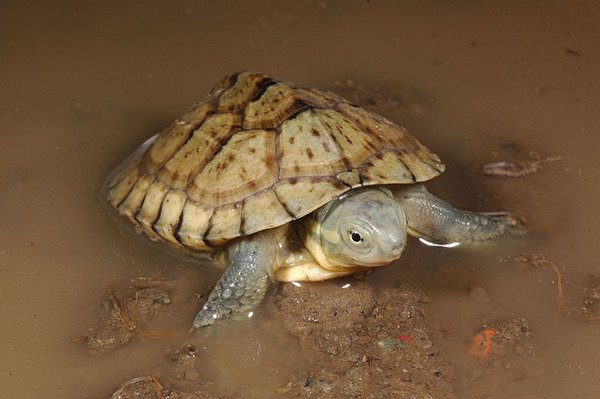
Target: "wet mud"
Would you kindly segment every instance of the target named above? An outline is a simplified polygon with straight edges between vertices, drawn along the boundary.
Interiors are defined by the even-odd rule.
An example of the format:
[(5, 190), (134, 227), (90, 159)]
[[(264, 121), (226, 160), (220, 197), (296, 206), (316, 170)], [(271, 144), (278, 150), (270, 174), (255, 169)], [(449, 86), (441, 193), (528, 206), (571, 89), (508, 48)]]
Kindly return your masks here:
[[(375, 398), (411, 397), (455, 398), (454, 385), (457, 381), (454, 367), (443, 355), (442, 331), (435, 314), (428, 310), (429, 298), (419, 289), (408, 284), (375, 288), (368, 277), (343, 279), (335, 282), (303, 283), (301, 287), (290, 284), (282, 285), (269, 299), (265, 305), (269, 314), (297, 344), (301, 353), (301, 371), (278, 376), (283, 383), (271, 391), (272, 396), (295, 398), (314, 398), (362, 397)], [(113, 393), (113, 398), (156, 398), (179, 397), (170, 395), (187, 395), (191, 398), (210, 397), (255, 397), (256, 393), (232, 392), (231, 388), (214, 381), (203, 371), (203, 352), (189, 342), (167, 352), (166, 356), (171, 362), (160, 371), (150, 375), (141, 375), (130, 380)], [(119, 350), (113, 342), (122, 336), (120, 330), (112, 329), (104, 332), (104, 345), (93, 336), (84, 342), (94, 355), (101, 351)], [(133, 301), (119, 314), (118, 319), (129, 318), (129, 312), (138, 312)], [(509, 340), (510, 333), (502, 333), (506, 328), (498, 328), (498, 336)], [(142, 340), (132, 345), (144, 345)], [(142, 306), (143, 315), (147, 306)]]
[(400, 397), (429, 397), (454, 398), (453, 383), (455, 379), (455, 369), (442, 356), (444, 349), (440, 339), (441, 332), (435, 316), (427, 307), (429, 300), (421, 290), (409, 285), (376, 288), (367, 279), (333, 283), (323, 289), (311, 283), (299, 289), (291, 285), (284, 285), (275, 301), (285, 331), (297, 339), (307, 362), (306, 375), (295, 375), (285, 389), (290, 397), (316, 397), (327, 398), (350, 397), (387, 398)]

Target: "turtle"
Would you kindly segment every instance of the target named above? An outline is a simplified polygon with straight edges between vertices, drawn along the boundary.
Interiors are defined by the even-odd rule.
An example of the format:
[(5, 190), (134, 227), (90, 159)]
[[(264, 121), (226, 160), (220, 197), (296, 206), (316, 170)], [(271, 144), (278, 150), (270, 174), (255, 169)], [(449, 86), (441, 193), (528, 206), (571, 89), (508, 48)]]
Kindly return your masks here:
[(423, 183), (440, 175), (446, 169), (439, 157), (422, 144), (405, 129), (383, 117), (362, 108), (333, 93), (301, 87), (257, 72), (245, 71), (229, 75), (216, 84), (208, 96), (163, 130), (145, 142), (113, 172), (108, 183), (108, 202), (151, 238), (199, 253), (211, 253), (226, 264), (226, 269), (193, 321), (192, 331), (237, 314), (251, 316), (264, 297), (271, 282), (318, 281), (365, 272), (371, 268), (390, 264), (401, 256), (409, 234), (436, 243), (468, 242), (488, 240), (514, 229), (517, 223), (509, 214), (492, 215), (455, 209), (452, 205), (428, 192)]

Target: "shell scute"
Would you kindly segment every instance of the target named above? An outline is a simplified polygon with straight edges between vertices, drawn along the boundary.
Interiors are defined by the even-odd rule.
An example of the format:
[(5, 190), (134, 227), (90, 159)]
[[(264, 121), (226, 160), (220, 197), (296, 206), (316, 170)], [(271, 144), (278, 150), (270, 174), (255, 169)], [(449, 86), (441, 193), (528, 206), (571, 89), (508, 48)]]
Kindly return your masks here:
[(208, 104), (202, 104), (168, 127), (160, 132), (153, 144), (149, 148), (144, 155), (143, 164), (148, 173), (155, 174), (163, 164), (172, 158), (173, 156), (186, 141), (190, 135), (196, 128), (213, 109), (213, 105)]
[(324, 177), (320, 178), (312, 177), (303, 177), (284, 180), (276, 184), (274, 188), (278, 198), (288, 212), (295, 218), (301, 217), (309, 213), (323, 205), (338, 195), (348, 190), (348, 187), (337, 179), (332, 177)]
[(238, 133), (230, 139), (208, 163), (189, 186), (187, 192), (191, 199), (203, 204), (217, 206), (240, 201), (257, 192), (273, 185), (277, 179), (277, 165), (275, 157), (275, 132), (267, 130), (251, 130)]
[(153, 225), (154, 230), (164, 239), (174, 244), (179, 245), (180, 243), (176, 235), (176, 230), (180, 223), (183, 208), (187, 199), (186, 194), (181, 190), (170, 190), (164, 197), (161, 206), (159, 218)]
[(243, 235), (248, 235), (266, 229), (279, 226), (292, 220), (292, 216), (288, 213), (283, 205), (279, 200), (273, 189), (269, 188), (245, 199), (243, 205), (242, 222), (241, 231)]
[(116, 208), (124, 201), (138, 180), (142, 173), (142, 168), (139, 163), (139, 158), (121, 171), (109, 189), (108, 198), (109, 203)]
[(270, 78), (263, 74), (248, 72), (243, 72), (236, 77), (234, 83), (231, 87), (224, 90), (220, 95), (218, 101), (218, 112), (238, 112), (243, 109), (248, 102), (252, 99), (261, 88)]
[(210, 115), (189, 137), (172, 156), (159, 171), (158, 175), (161, 180), (169, 183), (172, 187), (180, 189), (185, 189), (190, 181), (203, 169), (210, 160), (212, 156), (222, 145), (222, 143), (229, 139), (235, 131), (239, 130), (240, 120), (239, 114), (229, 113)]
[(238, 203), (231, 204), (215, 208), (214, 212), (210, 221), (210, 225), (203, 238), (204, 242), (211, 246), (211, 247), (218, 246), (241, 235), (241, 224), (242, 206)]
[(120, 213), (130, 219), (136, 226), (138, 223), (135, 217), (144, 199), (148, 189), (154, 179), (151, 175), (142, 175), (137, 181), (125, 199), (117, 206)]
[(250, 102), (246, 107), (244, 115), (244, 123), (243, 127), (246, 129), (256, 129), (260, 128), (273, 129), (277, 127), (286, 120), (291, 118), (308, 109), (331, 106), (331, 102), (321, 96), (317, 96), (314, 92), (302, 89), (298, 89), (284, 83), (279, 83), (270, 85), (261, 96)]
[(192, 249), (199, 250), (209, 250), (210, 248), (204, 240), (204, 236), (209, 226), (209, 223), (214, 211), (214, 208), (210, 206), (204, 206), (192, 201), (187, 201), (183, 209), (182, 214), (183, 216), (178, 234), (178, 238), (183, 245)]
[(144, 229), (144, 230), (151, 238), (158, 239), (158, 234), (154, 231), (153, 226), (159, 215), (164, 198), (170, 188), (164, 183), (158, 180), (156, 180), (150, 184), (147, 190), (143, 201), (141, 207), (135, 216), (136, 219)]
[(344, 155), (336, 144), (330, 133), (316, 114), (319, 110), (307, 110), (294, 118), (286, 121), (281, 126), (279, 136), (280, 162), (280, 178), (286, 178), (315, 175), (335, 175), (347, 169), (343, 161)]

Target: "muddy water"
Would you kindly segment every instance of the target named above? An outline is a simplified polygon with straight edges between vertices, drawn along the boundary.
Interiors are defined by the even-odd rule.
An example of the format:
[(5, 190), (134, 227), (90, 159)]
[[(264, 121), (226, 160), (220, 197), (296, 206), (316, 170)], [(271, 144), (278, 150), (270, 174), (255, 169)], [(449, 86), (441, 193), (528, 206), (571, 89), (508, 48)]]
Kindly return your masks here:
[[(198, 287), (214, 282), (219, 272), (200, 273), (197, 264), (177, 258), (117, 223), (98, 197), (103, 178), (129, 151), (201, 97), (222, 76), (238, 69), (256, 69), (308, 86), (335, 89), (336, 85), (363, 85), (366, 105), (407, 127), (446, 161), (448, 171), (432, 185), (432, 190), (461, 207), (483, 210), (510, 209), (525, 214), (533, 231), (522, 240), (502, 240), (493, 246), (453, 250), (426, 248), (413, 241), (404, 259), (372, 279), (409, 279), (425, 290), (445, 332), (448, 359), (457, 366), (456, 392), (461, 397), (595, 397), (600, 383), (598, 324), (557, 316), (556, 277), (549, 269), (520, 268), (514, 257), (521, 252), (542, 253), (559, 265), (569, 306), (581, 300), (592, 276), (599, 276), (598, 248), (600, 217), (597, 152), (600, 141), (600, 9), (595, 2), (531, 2), (502, 7), (475, 4), (367, 2), (242, 3), (148, 2), (111, 8), (64, 1), (59, 4), (3, 2), (0, 6), (0, 222), (0, 290), (5, 308), (0, 315), (0, 386), (5, 397), (106, 397), (124, 380), (159, 367), (171, 342), (142, 342), (106, 356), (92, 357), (72, 341), (98, 321), (98, 305), (109, 286), (122, 286), (134, 276), (161, 275), (197, 283)], [(266, 318), (258, 318), (234, 331), (201, 335), (197, 340), (206, 352), (205, 378), (230, 385), (234, 389), (269, 396), (299, 364), (294, 342)], [(468, 339), (485, 324), (499, 317), (528, 319), (535, 349), (529, 365), (508, 362), (494, 366), (465, 356)], [(560, 156), (560, 161), (545, 163), (539, 172), (516, 179), (496, 179), (481, 176), (481, 165), (494, 161), (521, 161), (537, 157)], [(198, 302), (181, 300), (189, 305), (172, 310), (170, 325), (184, 331)], [(484, 289), (486, 305), (484, 312), (469, 298), (474, 286)], [(463, 268), (463, 277), (439, 271), (442, 266)], [(383, 94), (373, 102), (368, 88)]]

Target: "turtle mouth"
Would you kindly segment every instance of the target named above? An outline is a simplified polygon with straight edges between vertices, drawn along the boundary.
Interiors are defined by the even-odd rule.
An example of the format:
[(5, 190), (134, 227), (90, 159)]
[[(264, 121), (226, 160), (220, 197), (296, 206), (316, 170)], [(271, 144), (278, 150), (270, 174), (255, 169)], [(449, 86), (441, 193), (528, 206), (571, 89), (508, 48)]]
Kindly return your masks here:
[(385, 253), (379, 251), (378, 250), (379, 254), (372, 252), (368, 259), (362, 259), (355, 257), (352, 260), (352, 264), (363, 267), (369, 267), (367, 268), (386, 266), (399, 259), (404, 248), (400, 247), (393, 252), (385, 251)]
[(388, 265), (396, 259), (390, 259), (392, 260), (374, 261), (367, 263), (356, 261), (356, 264), (358, 264), (363, 267), (371, 268), (378, 267), (386, 266)]
[(355, 256), (353, 260), (355, 264), (365, 267), (375, 267), (386, 266), (400, 258), (405, 247), (405, 242), (402, 240), (395, 240), (393, 241), (383, 241), (369, 252), (368, 257), (363, 258)]

